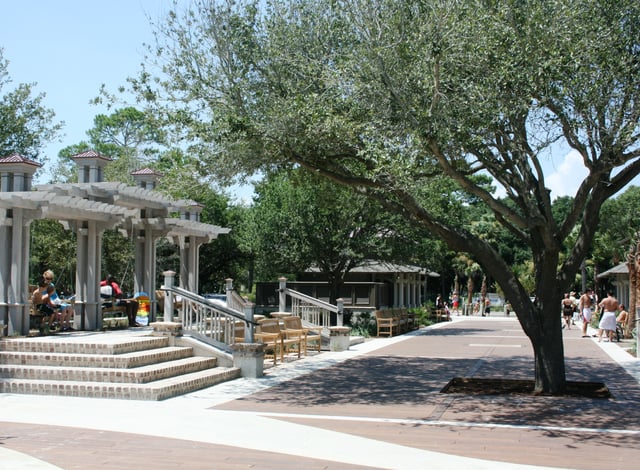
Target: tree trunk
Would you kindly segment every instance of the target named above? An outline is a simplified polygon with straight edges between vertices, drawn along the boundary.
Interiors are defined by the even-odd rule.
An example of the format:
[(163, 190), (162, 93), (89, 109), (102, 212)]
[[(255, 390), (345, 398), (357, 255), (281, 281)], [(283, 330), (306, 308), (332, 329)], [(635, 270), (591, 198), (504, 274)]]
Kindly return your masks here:
[(538, 310), (538, 306), (532, 308), (537, 311), (534, 316), (538, 319), (533, 325), (530, 332), (525, 331), (531, 341), (534, 353), (535, 371), (535, 384), (534, 393), (539, 394), (560, 395), (565, 392), (566, 382), (563, 338), (562, 333), (561, 318), (557, 305), (561, 303), (558, 300), (557, 304), (552, 302), (546, 304), (550, 305), (543, 311)]
[(640, 279), (638, 278), (640, 275), (640, 234), (638, 234), (635, 246), (635, 251), (633, 254), (633, 258), (629, 263), (630, 287), (630, 296), (628, 310), (628, 319), (624, 329), (625, 337), (631, 337), (631, 332), (636, 325), (638, 301), (640, 298)]
[(474, 283), (473, 279), (471, 275), (469, 275), (467, 282), (467, 305), (472, 305), (474, 288)]
[(559, 357), (564, 358), (564, 353), (562, 331), (560, 324), (560, 318), (558, 315), (558, 333), (553, 334), (549, 332), (538, 337), (535, 341), (532, 339), (535, 355), (535, 383), (534, 394), (544, 394), (559, 395), (564, 393), (566, 385), (565, 366), (564, 360), (558, 360)]
[(329, 296), (329, 303), (336, 305), (336, 302), (340, 295), (341, 288), (344, 283), (344, 275), (341, 270), (337, 272), (330, 272), (326, 274), (328, 274)]
[(634, 255), (627, 263), (629, 275), (629, 280), (630, 284), (629, 289), (629, 303), (627, 307), (628, 314), (627, 321), (623, 326), (624, 338), (629, 337), (629, 329), (630, 321), (635, 315), (635, 311), (638, 283), (637, 255)]

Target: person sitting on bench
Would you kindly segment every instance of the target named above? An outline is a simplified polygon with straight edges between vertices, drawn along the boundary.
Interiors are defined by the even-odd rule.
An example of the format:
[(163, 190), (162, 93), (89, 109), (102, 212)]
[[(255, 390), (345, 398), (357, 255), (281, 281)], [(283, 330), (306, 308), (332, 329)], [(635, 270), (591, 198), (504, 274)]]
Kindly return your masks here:
[(48, 284), (47, 289), (47, 293), (50, 305), (54, 310), (54, 317), (58, 322), (61, 331), (74, 331), (72, 324), (74, 320), (74, 312), (71, 304), (60, 297), (57, 293), (55, 284), (53, 282), (54, 278), (54, 274), (52, 270), (48, 269), (42, 275)]
[(47, 290), (49, 286), (49, 282), (42, 274), (38, 279), (38, 286), (32, 294), (31, 301), (35, 308), (42, 318), (42, 324), (47, 324), (49, 328), (51, 328), (55, 315)]
[[(112, 275), (108, 275), (106, 279), (100, 282), (101, 292), (101, 296), (108, 298), (115, 298), (115, 306), (124, 306), (126, 314), (128, 318), (129, 326), (141, 326), (136, 323), (136, 316), (138, 309), (138, 302), (133, 299), (123, 299), (123, 293), (120, 287), (117, 283)], [(105, 292), (110, 289), (103, 289), (110, 286), (111, 290), (109, 294)]]

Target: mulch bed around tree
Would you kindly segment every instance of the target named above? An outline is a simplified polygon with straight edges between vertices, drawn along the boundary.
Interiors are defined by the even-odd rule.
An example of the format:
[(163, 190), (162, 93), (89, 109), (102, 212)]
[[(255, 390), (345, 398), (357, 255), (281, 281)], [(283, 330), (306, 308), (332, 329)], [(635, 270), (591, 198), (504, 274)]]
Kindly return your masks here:
[[(479, 378), (457, 377), (451, 380), (441, 391), (441, 393), (451, 393), (475, 395), (525, 395), (536, 396), (533, 392), (535, 383), (533, 380), (522, 380), (491, 378)], [(605, 384), (601, 382), (577, 382), (567, 381), (564, 396), (582, 397), (589, 398), (612, 398), (613, 396)]]

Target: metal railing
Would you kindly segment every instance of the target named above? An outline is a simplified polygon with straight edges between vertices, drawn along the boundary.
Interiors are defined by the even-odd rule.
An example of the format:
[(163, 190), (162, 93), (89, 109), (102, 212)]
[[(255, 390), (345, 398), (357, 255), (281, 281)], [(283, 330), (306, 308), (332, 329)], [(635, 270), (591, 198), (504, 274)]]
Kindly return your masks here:
[(286, 308), (286, 296), (288, 295), (291, 299), (291, 313), (301, 318), (303, 322), (322, 327), (327, 333), (331, 323), (331, 313), (335, 313), (337, 320), (337, 326), (343, 326), (343, 305), (339, 299), (337, 306), (332, 304), (286, 287), (286, 279), (280, 279), (279, 296), (279, 309), (284, 312)]
[(244, 328), (243, 337), (243, 342), (253, 342), (255, 327), (252, 310), (245, 312), (215, 303), (199, 295), (178, 287), (168, 287), (164, 286), (160, 288), (165, 292), (165, 312), (172, 311), (175, 304), (174, 299), (179, 296), (180, 300), (178, 311), (179, 320), (182, 324), (183, 332), (191, 335), (226, 351), (230, 352), (235, 341), (237, 328)]

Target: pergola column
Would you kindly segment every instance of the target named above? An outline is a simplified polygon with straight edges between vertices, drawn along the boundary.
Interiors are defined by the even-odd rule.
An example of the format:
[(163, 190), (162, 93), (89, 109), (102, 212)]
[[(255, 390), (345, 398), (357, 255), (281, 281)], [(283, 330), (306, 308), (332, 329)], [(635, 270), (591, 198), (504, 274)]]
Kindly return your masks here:
[(99, 287), (101, 267), (102, 235), (106, 227), (95, 221), (86, 221), (85, 226), (77, 229), (77, 254), (76, 279), (75, 324), (84, 330), (96, 330), (102, 328), (102, 315), (99, 294)]
[(0, 323), (8, 329), (0, 328), (0, 336), (4, 334), (12, 335), (14, 334), (27, 335), (29, 330), (29, 300), (30, 296), (28, 278), (30, 239), (29, 232), (30, 220), (25, 217), (24, 209), (16, 208), (12, 210), (12, 217), (6, 220), (0, 228), (0, 238), (4, 243), (4, 249), (0, 250)]
[(154, 231), (147, 226), (142, 230), (136, 230), (135, 243), (135, 259), (134, 282), (134, 289), (136, 293), (142, 292), (146, 293), (150, 300), (150, 304), (149, 321), (155, 321), (156, 312), (155, 295), (155, 289), (156, 281), (155, 277), (156, 267), (156, 244)]

